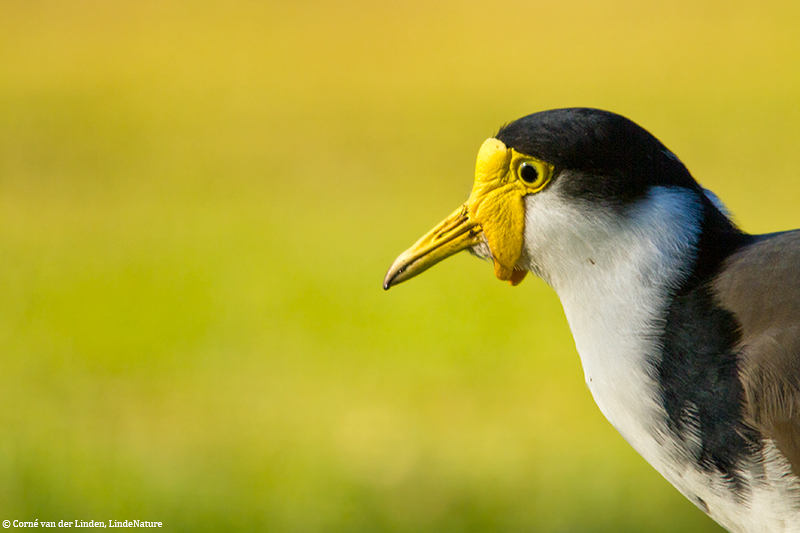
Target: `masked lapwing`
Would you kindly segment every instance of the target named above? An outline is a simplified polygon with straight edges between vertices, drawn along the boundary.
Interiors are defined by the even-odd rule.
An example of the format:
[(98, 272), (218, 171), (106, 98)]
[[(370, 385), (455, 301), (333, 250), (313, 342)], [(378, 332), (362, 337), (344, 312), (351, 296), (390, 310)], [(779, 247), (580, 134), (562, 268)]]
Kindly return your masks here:
[(518, 285), (529, 271), (542, 278), (559, 296), (584, 369), (586, 383), (602, 413), (637, 452), (698, 507), (731, 532), (800, 532), (800, 230), (752, 236), (735, 226), (717, 197), (699, 185), (679, 159), (651, 134), (623, 116), (595, 109), (577, 108), (539, 112), (509, 123), (479, 148), (473, 188), (469, 200), (397, 258), (384, 279), (385, 290), (411, 278), (462, 249), (493, 262), (495, 276)]

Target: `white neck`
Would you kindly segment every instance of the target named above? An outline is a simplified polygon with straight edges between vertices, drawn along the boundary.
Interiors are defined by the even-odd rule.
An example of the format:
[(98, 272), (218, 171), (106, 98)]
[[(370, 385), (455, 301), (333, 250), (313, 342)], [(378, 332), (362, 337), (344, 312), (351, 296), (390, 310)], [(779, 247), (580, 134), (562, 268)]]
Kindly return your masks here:
[(744, 480), (751, 488), (746, 505), (740, 501), (723, 474), (703, 471), (692, 461), (701, 447), (698, 432), (688, 432), (684, 438), (674, 438), (666, 426), (667, 418), (654, 372), (660, 349), (658, 329), (665, 323), (670, 294), (687, 277), (701, 232), (702, 204), (697, 194), (687, 189), (658, 187), (625, 214), (596, 207), (586, 208), (561, 198), (557, 190), (526, 197), (526, 236), (522, 264), (545, 279), (558, 293), (575, 340), (589, 389), (601, 411), (633, 448), (680, 491), (732, 532), (800, 532), (796, 499), (800, 484), (789, 472), (788, 462), (778, 454), (772, 441), (765, 441), (761, 467), (750, 470), (742, 464)]
[(553, 287), (559, 295), (580, 356), (587, 384), (600, 410), (630, 444), (653, 464), (659, 451), (650, 447), (655, 427), (663, 418), (651, 366), (658, 349), (655, 328), (664, 318), (670, 289), (676, 287), (685, 277), (700, 234), (701, 202), (694, 192), (683, 188), (656, 187), (649, 196), (623, 215), (609, 208), (606, 212), (594, 206), (585, 208), (563, 200), (556, 189), (552, 194), (526, 196), (526, 248), (523, 261)]

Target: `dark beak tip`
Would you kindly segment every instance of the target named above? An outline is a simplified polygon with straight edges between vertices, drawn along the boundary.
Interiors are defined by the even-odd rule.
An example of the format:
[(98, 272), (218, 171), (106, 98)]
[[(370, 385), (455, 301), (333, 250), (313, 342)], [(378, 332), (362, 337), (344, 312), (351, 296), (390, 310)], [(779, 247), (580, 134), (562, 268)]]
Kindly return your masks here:
[(390, 270), (386, 275), (383, 281), (382, 286), (385, 291), (390, 289), (393, 285), (394, 278), (396, 277), (396, 273), (392, 273), (391, 268)]
[(408, 269), (408, 264), (402, 263), (399, 268), (395, 268), (396, 262), (390, 268), (387, 272), (383, 281), (383, 289), (388, 290), (395, 285), (399, 284), (403, 281), (403, 277), (401, 275)]

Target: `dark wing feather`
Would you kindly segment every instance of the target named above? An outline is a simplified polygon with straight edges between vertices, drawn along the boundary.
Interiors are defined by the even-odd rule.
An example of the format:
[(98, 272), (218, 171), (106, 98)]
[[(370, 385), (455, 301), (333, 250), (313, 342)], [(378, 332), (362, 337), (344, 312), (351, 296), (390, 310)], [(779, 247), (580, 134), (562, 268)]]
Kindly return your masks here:
[(714, 282), (714, 292), (720, 304), (734, 314), (741, 327), (741, 343), (739, 349), (739, 371), (745, 394), (746, 414), (752, 423), (767, 436), (773, 438), (780, 451), (787, 457), (795, 474), (800, 476), (800, 230), (762, 236), (727, 259), (723, 269)]

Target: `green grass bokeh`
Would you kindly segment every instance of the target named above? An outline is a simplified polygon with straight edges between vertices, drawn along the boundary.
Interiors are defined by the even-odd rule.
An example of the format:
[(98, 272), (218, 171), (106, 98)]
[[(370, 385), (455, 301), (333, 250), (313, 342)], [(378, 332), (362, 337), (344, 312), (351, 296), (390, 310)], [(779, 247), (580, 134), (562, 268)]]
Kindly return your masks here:
[(0, 7), (0, 520), (155, 519), (173, 531), (720, 531), (654, 471), (615, 432), (592, 403), (557, 296), (532, 277), (515, 289), (495, 280), (490, 265), (462, 255), (385, 294), (381, 280), (392, 259), (468, 196), (477, 149), (500, 125), (533, 111), (562, 106), (597, 106), (627, 115), (654, 133), (684, 161), (698, 180), (721, 196), (746, 231), (764, 232), (800, 226), (798, 172), (800, 165), (800, 8), (787, 2), (522, 2), (341, 1), (260, 2), (96, 1), (5, 1)]

